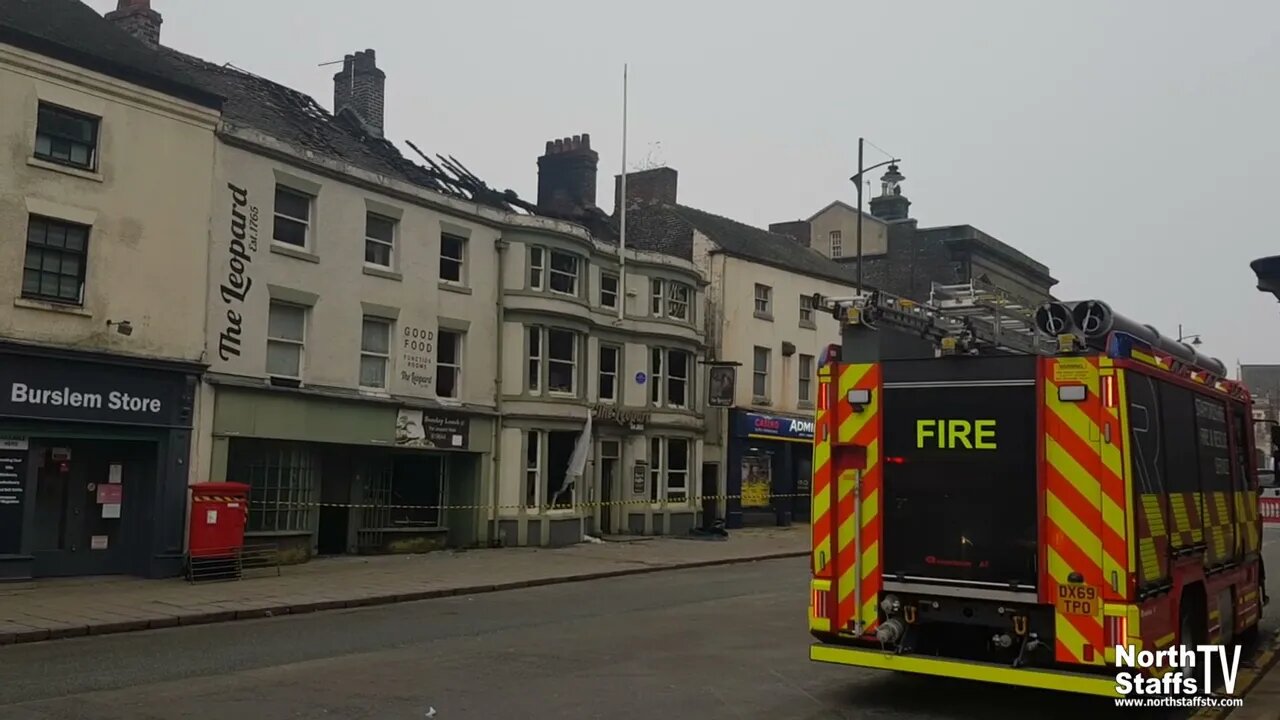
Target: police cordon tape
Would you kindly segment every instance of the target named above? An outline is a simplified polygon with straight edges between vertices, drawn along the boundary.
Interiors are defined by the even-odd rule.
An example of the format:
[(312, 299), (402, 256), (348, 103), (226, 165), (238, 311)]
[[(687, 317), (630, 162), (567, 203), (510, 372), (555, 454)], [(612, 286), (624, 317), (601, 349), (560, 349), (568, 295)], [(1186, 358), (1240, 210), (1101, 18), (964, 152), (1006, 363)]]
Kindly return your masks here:
[[(703, 501), (741, 500), (744, 495), (694, 496), (686, 500), (654, 499), (644, 498), (608, 502), (596, 501), (529, 505), (525, 504), (500, 504), (495, 507), (500, 510), (570, 510), (602, 507), (645, 506), (687, 507), (696, 511)], [(276, 510), (307, 508), (401, 509), (424, 510), (467, 510), (494, 509), (493, 504), (444, 505), (416, 505), (361, 503), (297, 502), (278, 502), (250, 501), (249, 507)], [(771, 494), (762, 498), (767, 501), (778, 499), (809, 498), (809, 494)], [(770, 508), (766, 505), (756, 506), (744, 506), (744, 510), (758, 508), (767, 512)], [(752, 500), (759, 500), (760, 496), (748, 496)]]

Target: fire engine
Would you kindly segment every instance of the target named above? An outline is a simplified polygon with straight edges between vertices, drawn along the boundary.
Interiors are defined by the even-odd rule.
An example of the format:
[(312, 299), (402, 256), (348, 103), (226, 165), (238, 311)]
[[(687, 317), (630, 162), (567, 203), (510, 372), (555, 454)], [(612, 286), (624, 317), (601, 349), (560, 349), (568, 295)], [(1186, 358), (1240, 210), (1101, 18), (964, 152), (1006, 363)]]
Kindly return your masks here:
[(1159, 651), (1177, 644), (1240, 643), (1256, 632), (1266, 599), (1250, 396), (1218, 361), (1118, 314), (1102, 301), (1045, 304), (1033, 310), (1006, 300), (993, 287), (935, 284), (928, 302), (922, 304), (876, 291), (812, 300), (842, 323), (842, 343), (828, 348), (819, 369), (812, 487), (811, 661), (1114, 696), (1116, 645)]

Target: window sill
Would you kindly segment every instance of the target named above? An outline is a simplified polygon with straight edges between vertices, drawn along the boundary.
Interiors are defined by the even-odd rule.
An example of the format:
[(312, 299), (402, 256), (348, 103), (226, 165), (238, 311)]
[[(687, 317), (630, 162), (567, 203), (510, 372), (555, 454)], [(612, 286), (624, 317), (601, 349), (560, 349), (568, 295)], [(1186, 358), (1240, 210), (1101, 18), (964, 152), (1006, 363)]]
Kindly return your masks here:
[(363, 274), (386, 279), (398, 281), (402, 281), (404, 276), (400, 273), (383, 267), (376, 266), (364, 265), (362, 269)]
[(29, 166), (60, 173), (83, 179), (89, 180), (101, 183), (104, 182), (104, 177), (101, 173), (89, 170), (40, 159), (35, 157), (29, 157), (26, 162)]
[(771, 406), (772, 404), (770, 399), (764, 397), (754, 396), (752, 399), (752, 404), (762, 406)]
[(439, 281), (438, 286), (440, 290), (467, 295), (473, 294), (473, 290), (469, 287), (462, 285), (446, 281)]
[(768, 313), (764, 313), (757, 311), (753, 311), (753, 318), (764, 320), (770, 322), (774, 321), (772, 314)]
[(270, 252), (305, 261), (319, 264), (320, 260), (318, 256), (306, 250), (293, 246), (272, 241), (270, 248)]
[(811, 320), (807, 321), (802, 319), (799, 323), (799, 327), (805, 329), (816, 330), (817, 328), (816, 323)]
[(811, 401), (799, 401), (797, 405), (799, 409), (807, 410), (811, 410), (815, 409), (815, 404)]
[(72, 315), (89, 318), (93, 317), (93, 313), (80, 306), (19, 297), (13, 301), (14, 307)]

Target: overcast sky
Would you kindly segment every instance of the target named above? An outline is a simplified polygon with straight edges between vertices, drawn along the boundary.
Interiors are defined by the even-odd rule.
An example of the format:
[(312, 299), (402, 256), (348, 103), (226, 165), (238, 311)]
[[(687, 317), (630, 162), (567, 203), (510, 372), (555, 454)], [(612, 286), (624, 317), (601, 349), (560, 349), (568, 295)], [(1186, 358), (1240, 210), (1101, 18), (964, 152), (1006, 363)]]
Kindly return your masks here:
[[(836, 198), (850, 201), (858, 135), (903, 158), (904, 190), (921, 225), (972, 224), (1050, 266), (1062, 299), (1102, 298), (1122, 313), (1175, 337), (1178, 325), (1203, 336), (1203, 350), (1227, 362), (1280, 362), (1280, 305), (1256, 289), (1248, 261), (1280, 251), (1276, 219), (1280, 182), (1280, 3), (1256, 0), (1215, 3), (1187, 0), (804, 2), (649, 0), (642, 2), (370, 0), (152, 0), (164, 17), (162, 43), (216, 62), (227, 62), (309, 93), (331, 108), (333, 67), (317, 67), (358, 49), (374, 48), (387, 75), (387, 133), (434, 153), (452, 154), (490, 184), (536, 198), (536, 160), (547, 139), (588, 132), (601, 155), (599, 205), (612, 208), (612, 177), (620, 168), (622, 65), (630, 63), (629, 167), (653, 161), (680, 171), (680, 202), (757, 225), (808, 216)], [(88, 0), (100, 12), (114, 8), (116, 0)], [(868, 165), (884, 158), (869, 148)]]

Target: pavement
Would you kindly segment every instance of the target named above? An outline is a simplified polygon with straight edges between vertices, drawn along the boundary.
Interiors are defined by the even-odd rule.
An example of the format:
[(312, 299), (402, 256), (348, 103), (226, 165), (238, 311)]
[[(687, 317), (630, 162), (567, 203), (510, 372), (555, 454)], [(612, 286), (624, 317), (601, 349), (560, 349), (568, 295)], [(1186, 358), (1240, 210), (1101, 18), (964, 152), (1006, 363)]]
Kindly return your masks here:
[(1131, 709), (1117, 710), (1108, 699), (816, 664), (807, 660), (807, 561), (795, 558), (528, 588), (504, 592), (230, 623), (0, 647), (0, 718), (7, 720), (191, 720), (324, 718), (328, 720), (491, 720), (495, 718), (767, 720), (1007, 720), (1063, 718), (1162, 720), (1175, 716)]
[(1241, 678), (1252, 683), (1247, 690), (1243, 707), (1234, 710), (1225, 716), (1231, 720), (1280, 720), (1280, 525), (1264, 525), (1263, 546), (1263, 555), (1269, 574), (1267, 583), (1272, 602), (1265, 610), (1262, 632), (1264, 646), (1261, 653), (1256, 659), (1257, 675), (1251, 678)]
[(293, 614), (515, 589), (543, 584), (580, 581), (663, 570), (807, 555), (811, 543), (808, 525), (797, 525), (785, 528), (755, 528), (732, 531), (728, 539), (644, 538), (600, 544), (581, 544), (563, 548), (507, 548), (392, 556), (328, 558), (282, 568), (279, 576), (258, 571), (238, 581), (190, 583), (182, 579), (154, 580), (127, 577), (52, 579), (0, 585), (0, 645)]

